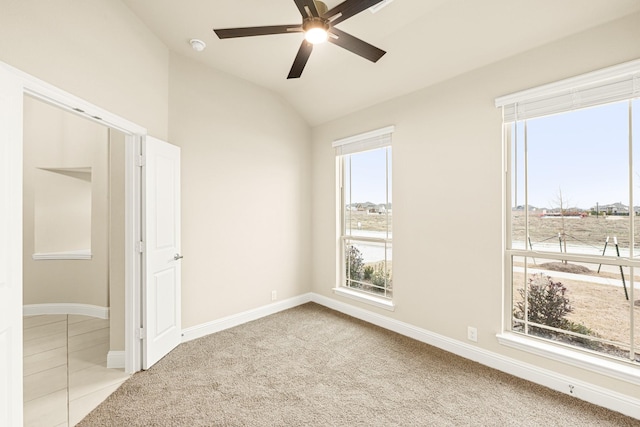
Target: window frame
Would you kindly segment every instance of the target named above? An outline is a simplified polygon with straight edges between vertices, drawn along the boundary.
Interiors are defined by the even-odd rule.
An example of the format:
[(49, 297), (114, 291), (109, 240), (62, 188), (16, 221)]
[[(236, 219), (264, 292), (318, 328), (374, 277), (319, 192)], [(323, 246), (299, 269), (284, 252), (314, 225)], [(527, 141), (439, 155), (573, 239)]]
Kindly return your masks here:
[[(513, 145), (512, 136), (515, 132), (515, 123), (522, 120), (570, 112), (574, 110), (622, 101), (628, 101), (630, 112), (633, 101), (640, 98), (640, 60), (636, 60), (495, 99), (497, 108), (501, 108), (503, 117), (502, 137), (503, 143), (503, 295), (502, 332), (496, 335), (500, 344), (580, 367), (635, 384), (640, 383), (640, 364), (633, 361), (633, 355), (640, 352), (639, 346), (634, 342), (640, 332), (634, 325), (634, 310), (630, 308), (630, 346), (629, 359), (624, 359), (543, 338), (539, 338), (526, 333), (513, 331), (513, 259), (517, 257), (544, 258), (579, 262), (602, 263), (629, 268), (633, 278), (633, 270), (640, 267), (640, 260), (634, 259), (633, 246), (635, 237), (633, 214), (629, 218), (630, 248), (631, 252), (629, 258), (607, 257), (535, 250), (525, 245), (525, 249), (513, 249), (512, 244), (512, 225)], [(631, 112), (629, 116), (630, 177), (633, 173), (632, 162), (633, 125)], [(527, 202), (525, 197), (525, 233), (529, 230)], [(630, 300), (634, 301), (634, 279), (629, 283)], [(636, 130), (636, 146), (640, 151), (640, 130)], [(634, 206), (633, 191), (630, 190), (629, 206)], [(526, 192), (528, 183), (524, 183)]]
[[(337, 224), (336, 231), (336, 285), (333, 289), (333, 293), (391, 311), (395, 310), (395, 305), (393, 301), (393, 296), (383, 296), (346, 286), (346, 254), (345, 249), (348, 242), (367, 244), (371, 243), (382, 244), (385, 249), (385, 270), (387, 261), (386, 256), (387, 251), (393, 251), (393, 240), (387, 231), (386, 238), (355, 236), (347, 234), (345, 205), (346, 201), (345, 181), (346, 161), (351, 155), (378, 149), (385, 148), (392, 151), (392, 135), (394, 131), (394, 126), (388, 126), (383, 128), (341, 139), (334, 141), (332, 145), (336, 150), (336, 220)], [(393, 155), (390, 160), (387, 150), (386, 171), (387, 201), (391, 190), (389, 182), (393, 172), (392, 162)]]

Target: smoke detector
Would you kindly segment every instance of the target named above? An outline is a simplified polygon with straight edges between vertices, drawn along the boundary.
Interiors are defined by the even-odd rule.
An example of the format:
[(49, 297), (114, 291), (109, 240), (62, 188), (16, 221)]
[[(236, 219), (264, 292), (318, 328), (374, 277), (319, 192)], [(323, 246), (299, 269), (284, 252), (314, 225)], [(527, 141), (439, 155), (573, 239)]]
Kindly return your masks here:
[(189, 43), (190, 43), (193, 49), (197, 52), (201, 52), (206, 48), (206, 44), (201, 40), (197, 39), (191, 39)]

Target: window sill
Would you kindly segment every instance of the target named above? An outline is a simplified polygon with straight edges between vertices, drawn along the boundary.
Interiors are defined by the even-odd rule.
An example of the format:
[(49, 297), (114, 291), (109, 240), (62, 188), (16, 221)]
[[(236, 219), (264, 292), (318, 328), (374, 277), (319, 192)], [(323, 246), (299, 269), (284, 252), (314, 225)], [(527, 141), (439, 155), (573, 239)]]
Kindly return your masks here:
[(610, 360), (559, 345), (555, 345), (531, 338), (512, 333), (506, 332), (497, 335), (498, 342), (503, 345), (540, 356), (607, 376), (613, 378), (626, 381), (636, 385), (640, 384), (640, 370), (637, 364), (623, 360), (616, 361)]
[(333, 288), (334, 293), (348, 298), (381, 308), (386, 310), (393, 311), (395, 310), (395, 305), (391, 300), (374, 296), (342, 287)]
[(36, 253), (32, 254), (32, 259), (37, 261), (42, 260), (92, 260), (92, 254), (90, 249), (85, 250), (58, 252)]

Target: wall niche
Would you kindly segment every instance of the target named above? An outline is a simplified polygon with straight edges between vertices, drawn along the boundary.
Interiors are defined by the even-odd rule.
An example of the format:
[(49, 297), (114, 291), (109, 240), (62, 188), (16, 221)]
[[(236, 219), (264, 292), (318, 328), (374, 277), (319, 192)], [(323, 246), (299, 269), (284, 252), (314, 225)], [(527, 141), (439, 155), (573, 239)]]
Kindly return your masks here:
[(91, 167), (76, 167), (74, 168), (38, 168), (35, 175), (34, 214), (34, 260), (77, 259), (91, 259), (92, 172)]
[(109, 307), (109, 231), (110, 199), (109, 174), (110, 162), (109, 128), (80, 116), (25, 95), (24, 99), (23, 238), (23, 305), (54, 304), (83, 304), (105, 308)]

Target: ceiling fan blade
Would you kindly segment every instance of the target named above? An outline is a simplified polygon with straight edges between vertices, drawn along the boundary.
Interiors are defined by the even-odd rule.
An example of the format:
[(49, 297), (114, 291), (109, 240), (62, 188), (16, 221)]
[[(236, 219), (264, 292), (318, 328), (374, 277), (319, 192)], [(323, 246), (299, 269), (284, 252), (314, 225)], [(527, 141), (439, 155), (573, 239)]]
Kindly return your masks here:
[(305, 7), (309, 9), (312, 17), (320, 17), (315, 4), (313, 0), (294, 0), (303, 18), (307, 18), (309, 16)]
[(299, 78), (300, 77), (309, 58), (313, 49), (313, 45), (305, 40), (303, 40), (302, 44), (297, 54), (287, 79)]
[(296, 32), (303, 32), (301, 25), (280, 25), (278, 26), (272, 26), (250, 27), (241, 28), (219, 29), (215, 29), (213, 30), (220, 39), (267, 35), (291, 33)]
[(323, 16), (323, 17), (330, 20), (332, 25), (335, 25), (367, 9), (383, 1), (384, 0), (346, 0), (328, 11)]
[[(386, 52), (349, 34), (336, 28), (331, 28), (328, 41), (367, 59), (375, 63), (383, 56)], [(332, 37), (333, 35), (337, 37)]]

